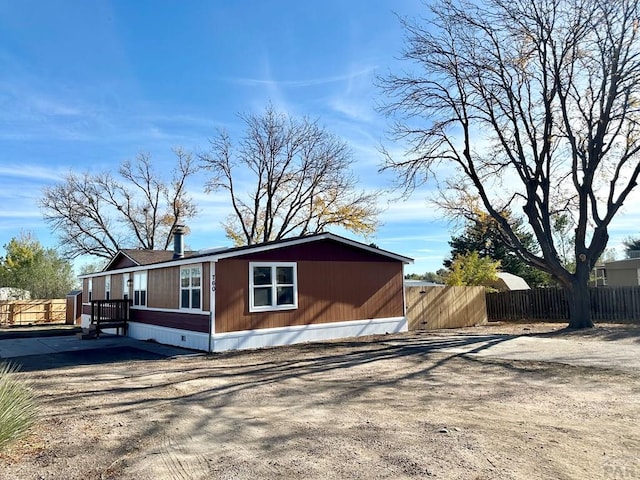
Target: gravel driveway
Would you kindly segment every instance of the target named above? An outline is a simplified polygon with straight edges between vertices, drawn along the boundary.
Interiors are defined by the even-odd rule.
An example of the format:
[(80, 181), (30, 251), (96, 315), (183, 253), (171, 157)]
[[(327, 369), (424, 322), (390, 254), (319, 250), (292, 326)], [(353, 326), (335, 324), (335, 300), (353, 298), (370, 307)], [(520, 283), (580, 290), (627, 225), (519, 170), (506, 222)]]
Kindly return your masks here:
[(22, 373), (41, 394), (42, 418), (30, 435), (0, 455), (0, 479), (137, 479), (372, 479), (434, 478), (445, 479), (533, 479), (640, 478), (640, 371), (638, 367), (638, 328), (610, 326), (587, 332), (553, 331), (557, 326), (519, 325), (493, 326), (443, 332), (412, 333), (204, 356), (130, 360), (59, 367)]

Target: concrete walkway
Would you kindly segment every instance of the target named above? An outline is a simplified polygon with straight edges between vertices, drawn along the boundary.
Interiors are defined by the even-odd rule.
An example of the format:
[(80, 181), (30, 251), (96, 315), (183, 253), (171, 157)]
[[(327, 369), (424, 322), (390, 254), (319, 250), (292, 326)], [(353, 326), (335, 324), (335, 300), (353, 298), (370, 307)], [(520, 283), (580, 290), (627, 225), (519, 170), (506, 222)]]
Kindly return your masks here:
[(458, 354), (464, 354), (481, 357), (490, 357), (511, 360), (518, 360), (563, 363), (571, 365), (636, 371), (640, 371), (640, 341), (625, 341), (587, 340), (571, 338), (543, 338), (532, 335), (516, 336), (496, 335), (488, 339), (484, 336), (476, 342), (473, 336), (464, 336), (465, 341), (462, 345), (449, 348), (442, 348), (443, 352)]

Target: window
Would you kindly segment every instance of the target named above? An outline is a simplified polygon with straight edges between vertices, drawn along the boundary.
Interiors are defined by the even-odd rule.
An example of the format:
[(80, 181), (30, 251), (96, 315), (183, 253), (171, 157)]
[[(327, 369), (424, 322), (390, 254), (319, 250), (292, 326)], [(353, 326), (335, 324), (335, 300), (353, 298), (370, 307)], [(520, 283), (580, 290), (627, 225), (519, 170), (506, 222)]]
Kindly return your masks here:
[(105, 278), (105, 297), (103, 297), (107, 300), (110, 300), (111, 284), (111, 276), (109, 275), (108, 274)]
[(184, 309), (201, 309), (201, 266), (190, 266), (181, 268), (180, 290), (181, 294), (180, 307)]
[(87, 287), (88, 297), (88, 301), (91, 302), (92, 300), (92, 278), (88, 278)]
[(249, 263), (249, 310), (252, 312), (293, 309), (297, 308), (297, 271), (295, 263)]
[(142, 272), (134, 272), (134, 280), (133, 284), (134, 289), (133, 296), (133, 305), (140, 306), (147, 306), (147, 271)]

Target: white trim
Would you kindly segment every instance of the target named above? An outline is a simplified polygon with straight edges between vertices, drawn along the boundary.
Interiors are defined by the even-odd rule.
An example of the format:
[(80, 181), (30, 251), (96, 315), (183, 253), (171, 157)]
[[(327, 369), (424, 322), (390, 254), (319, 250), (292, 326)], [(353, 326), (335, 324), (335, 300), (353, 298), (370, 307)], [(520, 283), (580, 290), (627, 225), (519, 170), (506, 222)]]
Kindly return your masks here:
[[(321, 341), (344, 338), (351, 338), (368, 335), (404, 332), (408, 330), (408, 325), (406, 317), (389, 317), (391, 318), (373, 319), (283, 327), (223, 333), (212, 335), (212, 352), (279, 346), (308, 342)], [(129, 322), (128, 336), (140, 340), (151, 340), (164, 344), (204, 351), (208, 351), (209, 343), (209, 338), (208, 334), (135, 322)], [(88, 324), (90, 315), (83, 315), (83, 327), (85, 318)]]
[[(297, 265), (295, 262), (249, 262), (249, 296), (248, 303), (250, 313), (290, 310), (294, 310), (298, 308), (298, 294)], [(267, 267), (271, 269), (271, 283), (263, 285), (254, 285), (254, 274), (253, 269), (257, 267)], [(254, 303), (255, 288), (271, 288), (271, 305), (255, 306)], [(277, 289), (278, 285), (293, 288), (293, 304), (277, 305)], [(278, 284), (277, 281), (276, 269), (279, 267), (287, 267), (293, 269), (293, 284)]]
[(340, 322), (315, 324), (243, 331), (217, 334), (213, 335), (213, 352), (219, 352), (229, 350), (270, 347), (317, 341), (322, 341), (343, 338), (351, 338), (360, 336), (391, 333), (404, 332), (408, 330), (408, 325), (406, 317), (391, 317), (393, 318), (374, 319)]
[(111, 285), (112, 275), (110, 274), (104, 276), (105, 291), (104, 292), (104, 299), (109, 300), (111, 299)]
[[(132, 301), (132, 307), (144, 307), (148, 306), (149, 299), (148, 298), (148, 279), (149, 275), (147, 269), (146, 270), (134, 272), (133, 278)], [(144, 303), (141, 303), (136, 304), (136, 292), (143, 292), (144, 292)], [(141, 302), (142, 297), (142, 293), (140, 293), (138, 300)]]
[(167, 345), (171, 345), (186, 348), (203, 351), (207, 351), (209, 342), (209, 336), (205, 333), (196, 332), (130, 321), (128, 324), (128, 336), (135, 339), (146, 341), (152, 341)]
[(113, 262), (114, 262), (118, 255), (119, 254), (121, 254), (131, 261), (137, 265), (138, 263), (133, 258), (123, 251), (119, 250), (111, 259), (108, 263), (103, 269), (101, 273), (105, 273), (104, 272), (109, 270), (109, 268)]
[[(122, 280), (122, 296), (123, 300), (125, 298), (129, 299), (131, 295), (130, 292), (130, 287), (133, 286), (129, 284), (129, 281), (130, 277), (129, 273), (123, 273), (121, 274)], [(131, 280), (132, 284), (133, 280)]]
[(256, 253), (313, 242), (328, 239), (374, 253), (380, 255), (395, 259), (407, 264), (414, 263), (413, 259), (406, 257), (381, 249), (372, 247), (357, 241), (352, 240), (327, 232), (315, 235), (288, 240), (284, 240), (265, 245), (256, 244), (254, 248), (250, 248), (239, 250), (234, 250), (216, 255), (216, 259), (221, 259)]
[[(266, 244), (260, 244), (247, 248), (230, 248), (225, 252), (202, 255), (197, 255), (177, 260), (171, 260), (145, 265), (128, 267), (119, 269), (108, 270), (109, 263), (103, 271), (79, 276), (79, 278), (87, 278), (104, 276), (105, 272), (114, 273), (118, 273), (133, 272), (141, 270), (148, 270), (179, 266), (190, 264), (196, 262), (215, 262), (221, 259), (231, 258), (268, 251), (323, 240), (331, 240), (379, 255), (403, 262), (405, 264), (410, 264), (415, 263), (413, 259), (382, 249), (371, 247), (358, 241), (352, 240), (330, 233), (322, 233), (305, 237), (279, 241)], [(119, 251), (110, 262), (111, 263), (120, 252), (129, 258), (124, 252)]]
[(210, 291), (210, 311), (209, 309), (210, 317), (210, 332), (215, 334), (215, 316), (216, 294), (216, 262), (210, 262), (210, 285), (209, 283)]
[[(179, 306), (180, 311), (188, 311), (193, 310), (198, 311), (202, 311), (203, 303), (203, 270), (202, 263), (192, 263), (192, 264), (181, 266), (179, 270)], [(182, 306), (182, 290), (188, 290), (189, 294), (189, 305), (191, 305), (192, 295), (192, 290), (200, 290), (199, 301), (199, 305), (196, 307), (191, 306), (187, 307)], [(199, 272), (198, 277), (200, 281), (200, 285), (195, 289), (192, 285), (192, 270), (197, 268)], [(188, 271), (189, 285), (187, 288), (182, 286), (183, 271)]]

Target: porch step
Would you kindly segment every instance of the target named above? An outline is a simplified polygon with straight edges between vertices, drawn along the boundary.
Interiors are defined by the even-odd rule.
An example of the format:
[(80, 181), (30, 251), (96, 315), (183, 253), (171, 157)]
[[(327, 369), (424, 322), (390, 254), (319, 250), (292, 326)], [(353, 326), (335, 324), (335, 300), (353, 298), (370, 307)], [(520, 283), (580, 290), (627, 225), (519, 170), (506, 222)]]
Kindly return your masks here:
[(76, 338), (83, 340), (92, 339), (98, 338), (97, 337), (97, 331), (94, 325), (92, 325), (88, 328), (84, 328), (83, 327), (82, 332), (76, 333)]

